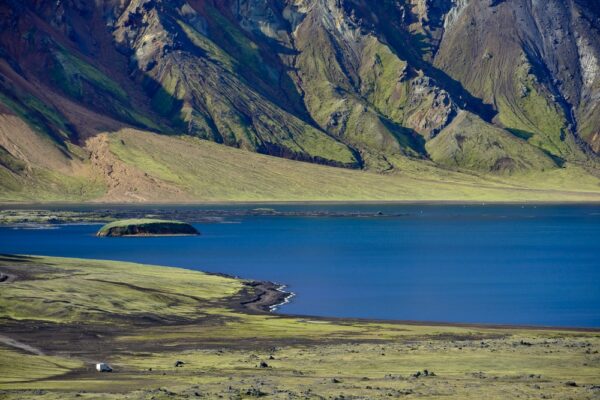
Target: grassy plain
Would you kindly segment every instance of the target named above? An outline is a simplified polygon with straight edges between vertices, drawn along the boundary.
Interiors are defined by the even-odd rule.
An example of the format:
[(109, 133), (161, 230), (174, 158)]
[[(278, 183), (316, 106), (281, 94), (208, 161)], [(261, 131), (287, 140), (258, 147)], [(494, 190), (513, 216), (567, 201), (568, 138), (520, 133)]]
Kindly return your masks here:
[[(0, 285), (0, 397), (10, 399), (120, 398), (141, 399), (217, 398), (236, 399), (264, 398), (273, 399), (355, 399), (409, 398), (598, 398), (600, 392), (600, 332), (594, 331), (482, 326), (459, 326), (276, 315), (245, 308), (241, 303), (261, 298), (263, 289), (247, 281), (180, 269), (107, 261), (5, 255), (0, 257), (0, 272), (10, 277)], [(101, 374), (94, 371), (94, 362), (107, 361), (114, 369), (113, 373)], [(185, 362), (182, 367), (174, 367), (177, 360)], [(423, 376), (424, 369), (436, 375)]]
[[(25, 177), (0, 170), (0, 202), (96, 202), (119, 203), (141, 202), (156, 203), (317, 201), (471, 201), (525, 202), (529, 201), (600, 202), (600, 180), (597, 172), (582, 164), (566, 163), (560, 167), (521, 170), (514, 167), (514, 173), (487, 173), (464, 170), (452, 166), (452, 148), (445, 148), (445, 142), (435, 145), (440, 157), (448, 160), (448, 166), (443, 168), (430, 161), (401, 156), (386, 155), (387, 162), (395, 166), (390, 172), (378, 172), (331, 167), (258, 154), (187, 136), (170, 136), (130, 129), (124, 129), (117, 132), (97, 136), (88, 140), (85, 160), (82, 165), (71, 172), (61, 172), (35, 167)], [(495, 165), (503, 155), (492, 152), (480, 155), (483, 159), (473, 159), (474, 163)]]
[[(111, 152), (122, 162), (130, 168), (139, 168), (156, 180), (165, 182), (183, 190), (181, 198), (196, 199), (207, 201), (371, 201), (382, 200), (476, 201), (600, 201), (600, 180), (577, 165), (569, 164), (563, 168), (517, 174), (510, 176), (484, 175), (465, 171), (445, 170), (424, 161), (414, 161), (405, 157), (389, 158), (398, 167), (394, 173), (386, 174), (329, 167), (271, 157), (218, 145), (211, 142), (185, 137), (152, 135), (138, 131), (126, 130), (110, 136), (109, 140)], [(175, 159), (173, 153), (180, 154)], [(168, 194), (161, 199), (169, 199)]]

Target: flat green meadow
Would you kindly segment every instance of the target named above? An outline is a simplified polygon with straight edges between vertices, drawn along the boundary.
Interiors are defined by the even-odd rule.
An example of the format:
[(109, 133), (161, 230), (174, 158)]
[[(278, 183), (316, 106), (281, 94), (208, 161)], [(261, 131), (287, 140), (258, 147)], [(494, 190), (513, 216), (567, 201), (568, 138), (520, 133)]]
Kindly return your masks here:
[[(259, 296), (260, 287), (248, 281), (181, 269), (110, 261), (5, 255), (0, 257), (0, 272), (10, 277), (0, 285), (0, 397), (4, 399), (60, 399), (71, 398), (106, 399), (252, 398), (283, 399), (484, 398), (598, 398), (600, 381), (600, 335), (599, 331), (467, 325), (424, 324), (279, 315), (246, 308), (241, 304)], [(110, 363), (113, 373), (97, 373), (93, 366), (100, 361)]]

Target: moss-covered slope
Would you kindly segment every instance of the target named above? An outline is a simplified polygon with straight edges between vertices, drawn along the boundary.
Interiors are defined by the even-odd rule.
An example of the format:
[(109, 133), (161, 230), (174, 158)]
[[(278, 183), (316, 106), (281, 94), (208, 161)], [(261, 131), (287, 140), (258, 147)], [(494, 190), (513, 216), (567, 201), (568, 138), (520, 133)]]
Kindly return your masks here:
[(497, 122), (530, 142), (555, 156), (570, 160), (583, 160), (580, 138), (591, 144), (594, 130), (591, 126), (591, 112), (598, 104), (590, 99), (597, 97), (600, 79), (598, 59), (600, 48), (597, 32), (597, 10), (587, 2), (568, 1), (564, 2), (524, 3), (515, 1), (489, 2), (468, 2), (448, 18), (443, 38), (435, 58), (435, 65), (460, 82), (474, 95), (493, 105), (498, 112)]
[(427, 143), (427, 149), (434, 161), (440, 164), (456, 168), (464, 168), (500, 174), (507, 174), (549, 170), (556, 168), (556, 164), (541, 150), (516, 137), (507, 131), (487, 124), (478, 117), (468, 112), (462, 112), (459, 116), (436, 137)]
[[(189, 184), (154, 179), (138, 168), (130, 174), (109, 165), (110, 151), (101, 135), (136, 128), (167, 135), (186, 135), (257, 153), (320, 164), (383, 173), (420, 170), (425, 180), (431, 168), (460, 170), (497, 175), (498, 169), (505, 172), (570, 174), (559, 170), (574, 165), (592, 175), (598, 175), (600, 68), (598, 8), (589, 2), (579, 1), (522, 4), (517, 1), (411, 1), (304, 0), (280, 2), (134, 0), (123, 2), (102, 1), (94, 2), (7, 2), (0, 4), (0, 105), (1, 187), (6, 188), (3, 198), (51, 200), (96, 198), (117, 189), (140, 201), (149, 186), (157, 185), (173, 199), (191, 200)], [(472, 137), (469, 150), (453, 149), (447, 139), (458, 126)], [(491, 155), (488, 144), (500, 138), (507, 141), (501, 152)], [(163, 159), (161, 169), (173, 169), (178, 154)], [(521, 140), (528, 142), (521, 152), (513, 145)]]

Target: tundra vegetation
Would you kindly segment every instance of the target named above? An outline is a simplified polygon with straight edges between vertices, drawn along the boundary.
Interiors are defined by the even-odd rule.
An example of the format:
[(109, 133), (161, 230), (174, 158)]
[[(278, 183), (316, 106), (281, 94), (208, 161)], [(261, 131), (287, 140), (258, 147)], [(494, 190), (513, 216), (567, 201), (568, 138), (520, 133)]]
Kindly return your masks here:
[[(260, 397), (278, 399), (442, 397), (447, 398), (596, 398), (600, 389), (600, 334), (593, 330), (555, 329), (518, 327), (429, 324), (288, 316), (261, 311), (273, 298), (260, 304), (274, 288), (254, 282), (181, 269), (108, 261), (4, 255), (0, 259), (0, 272), (10, 277), (0, 284), (0, 396), (7, 399), (123, 398), (140, 399), (214, 398), (245, 399)], [(114, 370), (110, 373), (99, 373), (94, 369), (97, 362), (107, 362)]]

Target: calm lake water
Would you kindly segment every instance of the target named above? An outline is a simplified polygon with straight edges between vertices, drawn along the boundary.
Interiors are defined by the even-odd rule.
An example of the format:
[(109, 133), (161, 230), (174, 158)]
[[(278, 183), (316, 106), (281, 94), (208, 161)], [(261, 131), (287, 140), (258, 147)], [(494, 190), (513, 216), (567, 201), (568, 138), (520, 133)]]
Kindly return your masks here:
[[(225, 273), (248, 278), (286, 283), (297, 295), (279, 312), (310, 315), (430, 321), (600, 327), (600, 206), (566, 206), (348, 205), (274, 205), (269, 207), (279, 210), (296, 209), (368, 211), (407, 215), (399, 217), (352, 218), (346, 217), (242, 217), (226, 219), (223, 223), (197, 224), (204, 235), (197, 237), (125, 238), (96, 238), (94, 234), (100, 225), (73, 225), (50, 229), (28, 229), (0, 228), (0, 253), (12, 253), (123, 260)], [(236, 208), (232, 206), (211, 206), (218, 209)]]

